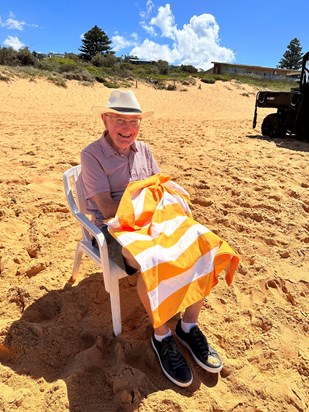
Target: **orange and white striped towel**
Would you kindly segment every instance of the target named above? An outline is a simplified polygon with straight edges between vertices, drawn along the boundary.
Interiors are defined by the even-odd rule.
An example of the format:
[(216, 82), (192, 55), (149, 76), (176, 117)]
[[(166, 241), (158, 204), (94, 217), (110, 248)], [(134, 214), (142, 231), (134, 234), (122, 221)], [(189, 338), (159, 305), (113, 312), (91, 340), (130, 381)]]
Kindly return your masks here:
[(239, 258), (230, 246), (219, 237), (193, 219), (188, 203), (189, 195), (182, 187), (170, 180), (169, 176), (157, 174), (149, 178), (139, 181), (131, 182), (124, 193), (115, 217), (106, 221), (109, 231), (118, 242), (132, 254), (141, 267), (141, 271), (147, 290), (153, 317), (153, 325), (156, 329), (177, 313), (208, 295), (213, 287), (218, 283), (218, 275), (222, 270), (226, 270), (226, 281), (230, 285), (239, 262)]

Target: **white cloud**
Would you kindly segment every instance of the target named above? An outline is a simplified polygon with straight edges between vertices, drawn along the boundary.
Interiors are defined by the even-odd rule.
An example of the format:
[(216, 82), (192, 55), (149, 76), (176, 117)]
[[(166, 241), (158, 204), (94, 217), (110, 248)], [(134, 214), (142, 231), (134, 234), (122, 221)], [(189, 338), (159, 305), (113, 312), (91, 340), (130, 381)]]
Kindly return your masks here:
[(150, 0), (147, 0), (146, 7), (146, 11), (144, 11), (140, 12), (141, 21), (140, 22), (141, 27), (148, 33), (153, 36), (156, 36), (156, 33), (154, 27), (151, 25), (147, 24), (147, 20), (155, 7), (154, 3)]
[(167, 5), (164, 8), (163, 6), (159, 7), (157, 16), (152, 18), (150, 21), (150, 26), (152, 27), (156, 26), (157, 27), (161, 30), (161, 37), (165, 37), (173, 39), (175, 39), (177, 30), (177, 26), (175, 24), (175, 20), (174, 15), (173, 15), (169, 4), (165, 4)]
[(125, 48), (130, 47), (135, 45), (137, 43), (134, 41), (128, 40), (123, 37), (124, 36), (117, 35), (115, 35), (111, 37), (112, 43), (112, 49), (117, 52), (118, 51)]
[(133, 33), (132, 32), (130, 36), (135, 40), (133, 41), (136, 41), (138, 40), (138, 34), (134, 32)]
[(144, 21), (149, 18), (150, 15), (152, 11), (155, 7), (154, 2), (153, 4), (152, 0), (147, 0), (146, 5), (146, 11), (141, 11), (140, 14), (141, 19)]
[(19, 37), (13, 36), (8, 36), (4, 41), (3, 43), (5, 47), (11, 47), (15, 50), (19, 50), (21, 48), (26, 46), (17, 38)]
[(146, 39), (140, 46), (136, 46), (131, 50), (130, 55), (133, 55), (143, 59), (150, 60), (165, 60), (169, 62), (173, 62), (179, 60), (181, 57), (176, 49), (172, 49), (167, 45), (161, 45), (150, 40)]
[(157, 34), (153, 26), (150, 26), (145, 23), (146, 22), (142, 22), (140, 23), (143, 29), (152, 36), (157, 36)]
[(178, 29), (171, 8), (169, 4), (159, 7), (156, 17), (150, 18), (150, 14), (154, 7), (153, 2), (147, 1), (147, 11), (141, 14), (142, 19), (141, 24), (145, 31), (153, 36), (160, 34), (161, 38), (166, 40), (165, 44), (160, 44), (148, 39), (144, 40), (142, 44), (135, 46), (130, 52), (131, 55), (135, 55), (141, 59), (154, 60), (162, 59), (167, 61), (171, 64), (189, 64), (205, 70), (211, 67), (211, 61), (231, 62), (235, 61), (235, 55), (233, 51), (227, 48), (220, 46), (219, 39), (219, 26), (216, 21), (214, 16), (209, 14), (196, 15), (192, 16), (188, 24), (184, 24), (182, 28)]
[(8, 29), (23, 31), (23, 29), (26, 23), (23, 21), (18, 20), (14, 17), (17, 17), (11, 12), (9, 13), (9, 17), (6, 21), (2, 21), (0, 18), (0, 27), (4, 27)]

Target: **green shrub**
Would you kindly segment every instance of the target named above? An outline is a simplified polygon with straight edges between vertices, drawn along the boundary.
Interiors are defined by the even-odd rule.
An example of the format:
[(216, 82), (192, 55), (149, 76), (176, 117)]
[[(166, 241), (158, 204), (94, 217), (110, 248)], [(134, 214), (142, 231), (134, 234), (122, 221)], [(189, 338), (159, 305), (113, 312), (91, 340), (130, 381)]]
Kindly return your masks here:
[(113, 67), (117, 65), (118, 64), (118, 60), (113, 53), (110, 53), (103, 55), (101, 53), (97, 53), (93, 58), (92, 56), (91, 62), (94, 66), (101, 67)]
[(197, 73), (198, 71), (198, 69), (191, 65), (181, 65), (180, 68), (180, 70), (188, 73)]
[(66, 82), (62, 77), (58, 75), (56, 75), (52, 76), (54, 75), (48, 77), (48, 79), (49, 81), (58, 86), (61, 87), (67, 88), (67, 86)]
[(14, 73), (20, 77), (36, 77), (41, 75), (41, 71), (36, 68), (32, 66), (17, 66), (13, 68), (14, 72)]
[(107, 80), (102, 76), (95, 76), (95, 80), (100, 83), (103, 83)]
[(82, 80), (81, 85), (86, 86), (92, 86), (93, 85), (93, 81), (83, 81)]
[(224, 81), (222, 82), (230, 81), (231, 79), (231, 77), (227, 75), (213, 75), (213, 77), (215, 80)]
[(24, 66), (33, 66), (37, 63), (37, 59), (30, 50), (26, 47), (24, 47), (19, 50), (16, 55), (19, 64), (20, 64)]
[(78, 71), (79, 69), (78, 65), (75, 63), (65, 63), (60, 65), (59, 70), (62, 73), (67, 72), (71, 72)]
[(108, 80), (105, 80), (101, 83), (103, 83), (105, 87), (110, 88), (114, 88), (116, 89), (122, 86), (118, 83)]
[(155, 62), (155, 66), (158, 68), (159, 74), (163, 75), (167, 75), (169, 72), (169, 65), (167, 61), (161, 60), (157, 60), (159, 61)]
[(76, 62), (79, 62), (80, 60), (79, 56), (77, 54), (71, 53), (65, 53), (65, 57)]
[(165, 87), (165, 82), (163, 81), (157, 81), (152, 83), (154, 83), (154, 85), (155, 89), (162, 90), (163, 90), (167, 87)]
[(87, 64), (86, 63), (83, 67), (86, 71), (95, 77), (98, 76), (99, 78), (103, 78), (108, 77), (108, 73), (105, 67), (103, 70), (102, 68)]
[(0, 65), (14, 66), (18, 64), (17, 53), (13, 48), (1, 48), (0, 46)]
[(43, 70), (54, 71), (61, 72), (78, 70), (78, 63), (72, 59), (65, 57), (46, 57), (41, 60), (37, 63), (38, 67)]
[(92, 82), (94, 81), (94, 77), (87, 72), (88, 71), (84, 71), (76, 72), (78, 71), (75, 71), (71, 72), (67, 72), (63, 74), (63, 76), (65, 79), (72, 80), (77, 80), (81, 81)]
[(57, 70), (57, 64), (52, 60), (48, 58), (44, 58), (38, 62), (37, 67), (42, 70), (49, 71), (53, 71)]
[(176, 89), (176, 85), (172, 84), (168, 84), (166, 87), (166, 90), (173, 91), (177, 90)]
[(196, 83), (196, 79), (192, 77), (189, 78), (185, 80), (180, 80), (180, 83), (183, 85), (187, 86), (191, 85), (195, 85)]
[(215, 79), (211, 78), (207, 79), (209, 78), (201, 78), (201, 82), (209, 84), (213, 84), (217, 81)]

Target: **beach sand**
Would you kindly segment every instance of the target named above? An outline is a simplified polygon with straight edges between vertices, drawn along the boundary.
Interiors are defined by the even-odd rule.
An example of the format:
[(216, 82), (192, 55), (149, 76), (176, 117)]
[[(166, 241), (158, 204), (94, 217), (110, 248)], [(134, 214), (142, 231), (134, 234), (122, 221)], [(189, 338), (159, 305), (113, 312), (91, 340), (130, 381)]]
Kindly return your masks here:
[[(79, 164), (81, 149), (101, 135), (103, 123), (91, 113), (91, 105), (104, 105), (111, 91), (99, 84), (87, 87), (71, 80), (66, 90), (44, 80), (15, 79), (8, 83), (0, 82), (1, 173), (0, 178), (0, 411), (41, 411), (104, 412), (109, 411), (172, 412), (250, 412), (307, 411), (309, 406), (308, 389), (308, 345), (309, 203), (309, 143), (288, 138), (271, 140), (260, 135), (260, 124), (266, 112), (260, 109), (257, 129), (251, 129), (256, 90), (236, 82), (220, 82), (190, 86), (178, 86), (176, 91), (157, 90), (143, 83), (132, 86), (144, 110), (155, 110), (155, 116), (142, 122), (140, 138), (149, 144), (163, 172), (190, 192), (194, 217), (229, 243), (242, 258), (233, 285), (228, 287), (223, 277), (204, 302), (199, 322), (209, 341), (220, 353), (225, 365), (219, 376), (209, 374), (194, 363), (188, 352), (184, 353), (193, 370), (194, 380), (190, 388), (178, 388), (164, 376), (150, 345), (151, 328), (146, 314), (137, 296), (134, 276), (120, 281), (123, 334), (113, 338), (109, 298), (104, 289), (100, 270), (85, 256), (77, 282), (70, 288), (65, 285), (71, 274), (76, 245), (81, 236), (79, 226), (70, 213), (64, 196), (62, 173), (73, 165)], [(170, 323), (172, 330), (178, 320), (176, 316)]]

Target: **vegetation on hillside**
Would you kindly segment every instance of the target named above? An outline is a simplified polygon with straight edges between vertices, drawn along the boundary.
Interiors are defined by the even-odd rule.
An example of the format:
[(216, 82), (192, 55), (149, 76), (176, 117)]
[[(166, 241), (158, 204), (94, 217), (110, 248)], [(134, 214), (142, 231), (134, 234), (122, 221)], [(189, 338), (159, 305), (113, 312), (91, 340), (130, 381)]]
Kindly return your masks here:
[(185, 65), (177, 66), (171, 66), (166, 62), (161, 60), (143, 64), (132, 63), (129, 56), (122, 58), (116, 57), (112, 54), (104, 56), (97, 55), (90, 61), (83, 61), (77, 54), (67, 53), (62, 57), (40, 57), (25, 48), (18, 51), (8, 48), (0, 48), (0, 80), (7, 81), (20, 77), (26, 77), (32, 80), (37, 77), (43, 77), (59, 86), (66, 87), (68, 80), (76, 80), (81, 82), (85, 85), (90, 85), (96, 82), (101, 82), (104, 86), (113, 88), (124, 87), (130, 87), (137, 82), (142, 81), (151, 84), (154, 88), (172, 90), (180, 87), (184, 92), (187, 86), (194, 85), (199, 81), (210, 84), (220, 81), (230, 81), (234, 79), (242, 83), (250, 84), (258, 89), (290, 90), (291, 86), (295, 86), (295, 82), (289, 81), (270, 81), (247, 75), (216, 75), (198, 71), (192, 66)]
[(59, 86), (66, 87), (68, 80), (76, 80), (81, 82), (85, 85), (90, 85), (96, 82), (102, 83), (107, 87), (115, 88), (122, 87), (130, 87), (134, 83), (141, 81), (148, 82), (158, 89), (176, 90), (179, 86), (181, 91), (186, 91), (186, 86), (195, 85), (198, 79), (199, 88), (202, 82), (211, 84), (217, 81), (228, 81), (235, 79), (242, 83), (248, 83), (259, 89), (290, 90), (291, 86), (296, 86), (294, 81), (275, 80), (269, 81), (253, 75), (214, 75), (197, 69), (191, 65), (172, 66), (163, 60), (144, 62), (133, 56), (116, 57), (110, 46), (111, 42), (105, 32), (96, 25), (84, 35), (80, 54), (68, 53), (61, 55), (50, 54), (46, 55), (30, 51), (26, 46), (17, 51), (11, 48), (0, 48), (0, 80), (8, 81), (16, 77), (28, 77), (32, 80), (36, 77), (44, 77)]

